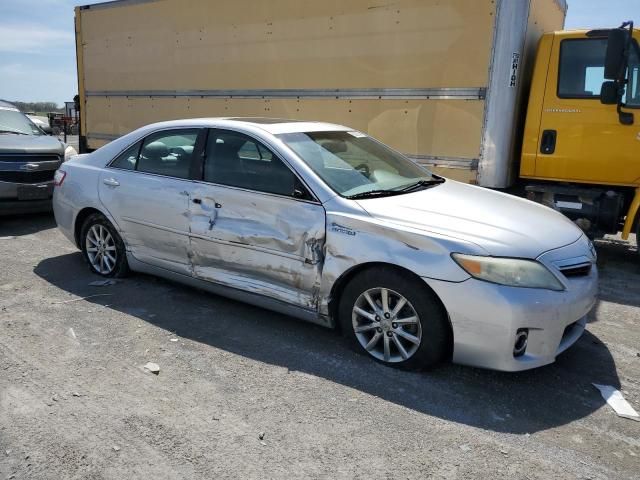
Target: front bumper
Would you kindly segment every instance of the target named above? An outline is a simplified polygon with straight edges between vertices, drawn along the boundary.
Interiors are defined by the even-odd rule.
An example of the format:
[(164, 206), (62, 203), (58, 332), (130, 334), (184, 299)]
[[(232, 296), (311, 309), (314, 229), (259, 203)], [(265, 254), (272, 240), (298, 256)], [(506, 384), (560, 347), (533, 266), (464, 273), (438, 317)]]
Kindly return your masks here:
[(11, 200), (6, 200), (0, 199), (0, 215), (17, 215), (33, 213), (52, 212), (52, 201), (50, 198), (45, 200), (31, 200), (27, 201)]
[[(577, 341), (584, 331), (588, 314), (595, 304), (598, 290), (598, 273), (594, 264), (589, 275), (570, 279), (567, 290), (560, 292), (547, 290), (501, 286), (471, 278), (463, 282), (455, 283), (429, 279), (424, 279), (440, 298), (448, 312), (453, 331), (453, 361), (457, 363), (504, 371), (520, 371), (553, 363), (558, 355)], [(528, 345), (525, 354), (515, 358), (513, 353), (517, 330), (529, 329)]]
[(44, 190), (43, 196), (47, 198), (31, 200), (23, 200), (19, 199), (18, 189), (22, 184), (0, 181), (0, 215), (13, 215), (29, 213), (48, 212), (52, 210), (53, 182), (46, 182), (25, 186)]

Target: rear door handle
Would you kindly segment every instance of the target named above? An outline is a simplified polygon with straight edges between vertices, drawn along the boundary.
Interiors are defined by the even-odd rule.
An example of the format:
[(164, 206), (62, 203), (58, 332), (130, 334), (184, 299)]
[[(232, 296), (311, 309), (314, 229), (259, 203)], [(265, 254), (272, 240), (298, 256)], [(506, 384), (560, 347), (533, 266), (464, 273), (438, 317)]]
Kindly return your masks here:
[(217, 218), (217, 212), (215, 209), (212, 213), (212, 215), (209, 220), (209, 230), (211, 231), (215, 225)]
[(544, 130), (542, 134), (540, 150), (542, 154), (550, 155), (555, 152), (557, 135), (557, 130)]
[(193, 198), (192, 201), (195, 204), (202, 204), (202, 200), (199, 198)]
[(111, 187), (116, 187), (120, 186), (120, 184), (116, 179), (112, 178), (107, 178), (103, 179), (103, 184), (104, 184)]

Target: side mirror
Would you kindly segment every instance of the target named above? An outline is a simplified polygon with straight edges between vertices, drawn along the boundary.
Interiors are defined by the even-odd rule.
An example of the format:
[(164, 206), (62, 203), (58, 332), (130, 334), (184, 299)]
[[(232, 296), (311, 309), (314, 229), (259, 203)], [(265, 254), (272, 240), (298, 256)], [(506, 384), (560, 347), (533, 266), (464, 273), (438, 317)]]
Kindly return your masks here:
[(43, 132), (48, 135), (53, 135), (53, 131), (51, 126), (47, 125), (41, 125), (40, 127)]
[(602, 84), (600, 98), (601, 103), (607, 105), (618, 105), (617, 111), (619, 115), (619, 120), (622, 125), (634, 125), (634, 114), (630, 112), (625, 112), (621, 110), (622, 105), (620, 102), (624, 91), (620, 88), (618, 83), (614, 81), (607, 81)]
[(610, 30), (608, 37), (604, 68), (604, 77), (609, 80), (613, 80), (620, 81), (624, 79), (620, 77), (624, 74), (626, 67), (626, 60), (625, 55), (629, 37), (629, 31), (622, 28), (619, 28)]
[(618, 84), (613, 81), (607, 81), (602, 84), (600, 96), (600, 100), (602, 104), (609, 105), (617, 105), (620, 97), (619, 92)]

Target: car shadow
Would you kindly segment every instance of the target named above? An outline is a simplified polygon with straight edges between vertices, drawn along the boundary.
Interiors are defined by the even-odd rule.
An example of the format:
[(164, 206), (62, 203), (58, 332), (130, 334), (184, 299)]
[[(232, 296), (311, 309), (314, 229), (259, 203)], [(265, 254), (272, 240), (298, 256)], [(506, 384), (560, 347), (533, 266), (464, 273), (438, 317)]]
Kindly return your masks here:
[[(135, 274), (109, 287), (98, 288), (87, 285), (98, 278), (87, 270), (80, 253), (72, 253), (43, 260), (33, 269), (36, 274), (62, 290), (81, 297), (88, 297), (86, 301), (134, 316), (182, 337), (254, 360), (323, 378), (424, 414), (492, 431), (519, 434), (531, 433), (564, 425), (587, 416), (605, 404), (591, 382), (620, 387), (614, 360), (605, 344), (588, 332), (552, 365), (521, 373), (503, 373), (449, 364), (445, 364), (427, 372), (406, 372), (384, 366), (350, 350), (338, 333), (282, 315), (145, 275)], [(88, 296), (106, 293), (110, 296)]]
[(594, 241), (598, 255), (598, 268), (601, 281), (599, 294), (600, 300), (629, 306), (640, 307), (640, 256), (635, 247), (629, 242), (606, 238)]
[(0, 237), (18, 237), (37, 233), (41, 231), (51, 229), (56, 227), (55, 219), (52, 212), (25, 214), (18, 215), (0, 216)]

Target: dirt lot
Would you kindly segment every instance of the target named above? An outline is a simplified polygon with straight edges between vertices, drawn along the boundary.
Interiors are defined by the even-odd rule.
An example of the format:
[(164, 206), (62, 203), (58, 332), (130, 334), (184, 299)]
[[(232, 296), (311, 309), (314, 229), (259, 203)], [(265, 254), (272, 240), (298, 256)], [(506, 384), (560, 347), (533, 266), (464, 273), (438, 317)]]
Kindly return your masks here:
[[(335, 332), (151, 277), (135, 275), (111, 287), (93, 287), (87, 284), (98, 279), (87, 270), (78, 251), (57, 231), (50, 215), (0, 220), (0, 479), (261, 478), (527, 478), (638, 479), (640, 474), (640, 423), (617, 417), (590, 383), (610, 384), (622, 389), (626, 399), (640, 411), (640, 258), (614, 241), (600, 242), (601, 300), (582, 339), (551, 366), (519, 374), (503, 374), (447, 364), (429, 373), (407, 373), (381, 366), (348, 350)], [(150, 360), (161, 367), (158, 377), (141, 368)]]

